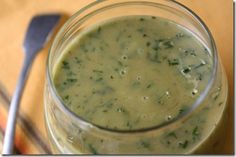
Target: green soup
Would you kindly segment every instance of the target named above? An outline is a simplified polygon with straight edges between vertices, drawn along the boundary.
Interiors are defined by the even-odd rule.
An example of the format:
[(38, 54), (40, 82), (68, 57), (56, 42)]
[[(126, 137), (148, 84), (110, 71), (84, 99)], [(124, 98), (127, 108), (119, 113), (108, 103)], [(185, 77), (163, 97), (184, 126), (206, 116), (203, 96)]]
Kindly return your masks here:
[(212, 66), (212, 61), (209, 57), (209, 54), (202, 43), (192, 34), (180, 26), (166, 20), (154, 17), (130, 16), (132, 17), (125, 17), (105, 22), (89, 30), (79, 37), (65, 50), (65, 54), (58, 65), (54, 80), (58, 92), (64, 102), (71, 111), (86, 120), (98, 125), (109, 128), (127, 130), (137, 129), (155, 126), (176, 116), (194, 103), (208, 82), (210, 73)]
[[(99, 23), (91, 28), (85, 30), (76, 37), (65, 48), (62, 56), (57, 64), (54, 76), (54, 84), (59, 95), (68, 109), (81, 118), (91, 123), (104, 128), (127, 131), (147, 128), (156, 126), (174, 118), (193, 105), (205, 88), (209, 81), (213, 66), (212, 56), (205, 46), (198, 38), (198, 37), (183, 27), (171, 21), (159, 17), (143, 16), (125, 16), (127, 17), (117, 18)], [(191, 147), (198, 141), (203, 139), (208, 136), (207, 131), (212, 130), (213, 124), (208, 124), (206, 119), (214, 119), (214, 116), (210, 117), (208, 110), (201, 110), (201, 117), (197, 116), (193, 117), (191, 121), (183, 125), (178, 131), (164, 133), (156, 142), (151, 139), (142, 141), (131, 148), (126, 146), (119, 148), (125, 152), (129, 149), (133, 149), (136, 152), (156, 152), (155, 147), (161, 148), (165, 152), (180, 152)], [(93, 149), (99, 151), (103, 145), (97, 141), (90, 140)]]

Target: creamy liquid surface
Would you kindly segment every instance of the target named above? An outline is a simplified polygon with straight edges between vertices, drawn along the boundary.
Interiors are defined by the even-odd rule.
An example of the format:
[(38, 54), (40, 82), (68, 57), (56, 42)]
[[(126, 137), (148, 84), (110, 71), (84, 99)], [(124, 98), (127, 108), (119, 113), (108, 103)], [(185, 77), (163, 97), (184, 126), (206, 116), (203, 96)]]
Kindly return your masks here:
[(86, 30), (73, 40), (66, 48), (56, 68), (54, 79), (54, 83), (58, 93), (66, 106), (74, 113), (87, 121), (103, 127), (118, 130), (133, 130), (156, 126), (175, 117), (192, 105), (203, 91), (209, 80), (212, 68), (212, 60), (209, 53), (202, 43), (192, 34), (181, 26), (173, 22), (161, 18), (148, 16), (127, 16), (106, 21)]

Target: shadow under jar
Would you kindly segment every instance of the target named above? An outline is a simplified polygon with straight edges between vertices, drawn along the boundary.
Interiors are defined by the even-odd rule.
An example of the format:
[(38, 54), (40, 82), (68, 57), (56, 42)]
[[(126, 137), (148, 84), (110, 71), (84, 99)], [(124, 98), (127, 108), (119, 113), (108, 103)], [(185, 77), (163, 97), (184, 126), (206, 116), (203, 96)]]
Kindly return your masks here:
[(221, 135), (225, 132), (225, 122), (227, 118), (225, 114), (228, 90), (226, 77), (218, 56), (214, 41), (208, 29), (198, 16), (184, 6), (174, 1), (162, 0), (155, 1), (149, 0), (144, 1), (122, 0), (110, 0), (95, 2), (81, 9), (68, 20), (57, 35), (50, 50), (47, 65), (47, 74), (44, 97), (46, 125), (53, 153), (70, 154), (210, 154), (219, 153), (221, 146), (224, 142)]

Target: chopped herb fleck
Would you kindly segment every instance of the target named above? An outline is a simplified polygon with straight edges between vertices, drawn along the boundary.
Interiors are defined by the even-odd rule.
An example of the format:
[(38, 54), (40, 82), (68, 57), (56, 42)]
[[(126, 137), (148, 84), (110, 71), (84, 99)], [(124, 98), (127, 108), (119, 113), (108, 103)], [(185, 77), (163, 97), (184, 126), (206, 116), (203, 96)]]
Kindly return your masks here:
[(141, 21), (142, 21), (146, 20), (143, 18), (138, 19)]
[(188, 108), (189, 107), (184, 106), (180, 109), (179, 110), (179, 115), (186, 111)]
[(187, 74), (188, 73), (192, 70), (188, 67), (183, 69), (183, 73)]
[(95, 70), (94, 68), (93, 72), (98, 73), (103, 73), (103, 71), (101, 70)]
[(118, 68), (114, 68), (114, 71), (118, 72), (120, 70)]
[(198, 138), (199, 134), (200, 135), (198, 126), (196, 126), (192, 131), (192, 138), (195, 142), (196, 138)]
[(71, 82), (72, 83), (77, 82), (77, 79), (67, 78), (67, 82)]
[(187, 140), (186, 139), (184, 143), (179, 143), (179, 146), (184, 149), (187, 148), (189, 141)]
[(192, 135), (197, 136), (199, 135), (198, 128), (198, 126), (197, 126), (193, 129), (192, 134)]
[(180, 109), (179, 111), (179, 115), (183, 113), (185, 110), (186, 109)]
[(118, 64), (121, 66), (123, 66), (123, 63), (120, 61), (118, 61)]
[(77, 74), (71, 71), (70, 71), (67, 73), (68, 76), (72, 76)]
[(69, 63), (65, 61), (63, 61), (62, 64), (62, 68), (65, 69), (70, 69)]
[(132, 126), (129, 121), (128, 123), (127, 121), (126, 126), (129, 127), (131, 130)]
[(65, 61), (62, 62), (64, 66), (68, 65), (69, 63)]
[(147, 37), (147, 35), (145, 34), (143, 34), (143, 37)]
[(77, 57), (75, 57), (75, 59), (76, 63), (80, 64), (81, 62), (81, 60)]
[(65, 101), (68, 101), (69, 99), (69, 95), (66, 95), (64, 98)]
[(146, 88), (151, 88), (152, 84), (149, 84), (149, 86), (148, 84)]
[(152, 44), (149, 42), (147, 42), (146, 45), (148, 47)]
[(184, 37), (184, 34), (183, 33), (179, 33), (177, 34), (176, 35), (177, 40), (178, 39)]
[(150, 143), (146, 141), (140, 141), (141, 146), (145, 148), (150, 148)]
[(158, 51), (160, 48), (159, 44), (157, 44), (153, 46), (152, 49), (156, 51)]
[(162, 44), (164, 45), (166, 49), (173, 48), (174, 46), (174, 45), (173, 41), (167, 41)]
[(91, 152), (91, 153), (96, 154), (98, 154), (97, 151), (92, 144), (88, 144), (88, 147)]
[(170, 66), (179, 65), (179, 60), (177, 59), (171, 59), (173, 60), (168, 59), (168, 62)]
[(171, 132), (167, 134), (167, 137), (173, 137), (177, 139), (177, 136), (175, 132)]
[(97, 79), (94, 81), (99, 82), (103, 80), (103, 78), (101, 77)]

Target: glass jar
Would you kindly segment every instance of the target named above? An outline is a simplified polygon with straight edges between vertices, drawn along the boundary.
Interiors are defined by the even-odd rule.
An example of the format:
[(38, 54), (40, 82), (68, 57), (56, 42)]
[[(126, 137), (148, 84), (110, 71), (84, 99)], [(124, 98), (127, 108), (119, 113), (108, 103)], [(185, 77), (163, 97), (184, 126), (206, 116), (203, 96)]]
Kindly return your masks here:
[[(227, 118), (225, 114), (228, 90), (226, 76), (221, 64), (212, 35), (201, 19), (194, 13), (186, 7), (176, 1), (164, 0), (110, 0), (108, 1), (97, 1), (81, 9), (68, 20), (57, 35), (50, 50), (47, 63), (47, 72), (44, 97), (45, 111), (45, 121), (51, 146), (53, 153), (72, 154), (152, 154), (183, 154), (216, 153), (220, 150), (221, 146), (224, 142), (222, 134), (224, 133)], [(114, 130), (105, 129), (83, 120), (66, 108), (57, 93), (52, 80), (55, 71), (55, 67), (66, 45), (83, 31), (83, 28), (87, 28), (99, 22), (112, 18), (129, 15), (146, 15), (162, 17), (173, 21), (185, 27), (194, 34), (202, 41), (209, 51), (213, 61), (213, 67), (210, 81), (204, 91), (190, 109), (177, 118), (165, 124), (152, 128), (136, 131), (129, 131), (121, 132)], [(185, 134), (192, 134), (192, 139), (184, 140)], [(145, 143), (147, 139), (149, 143)], [(149, 147), (150, 144), (153, 146)]]

